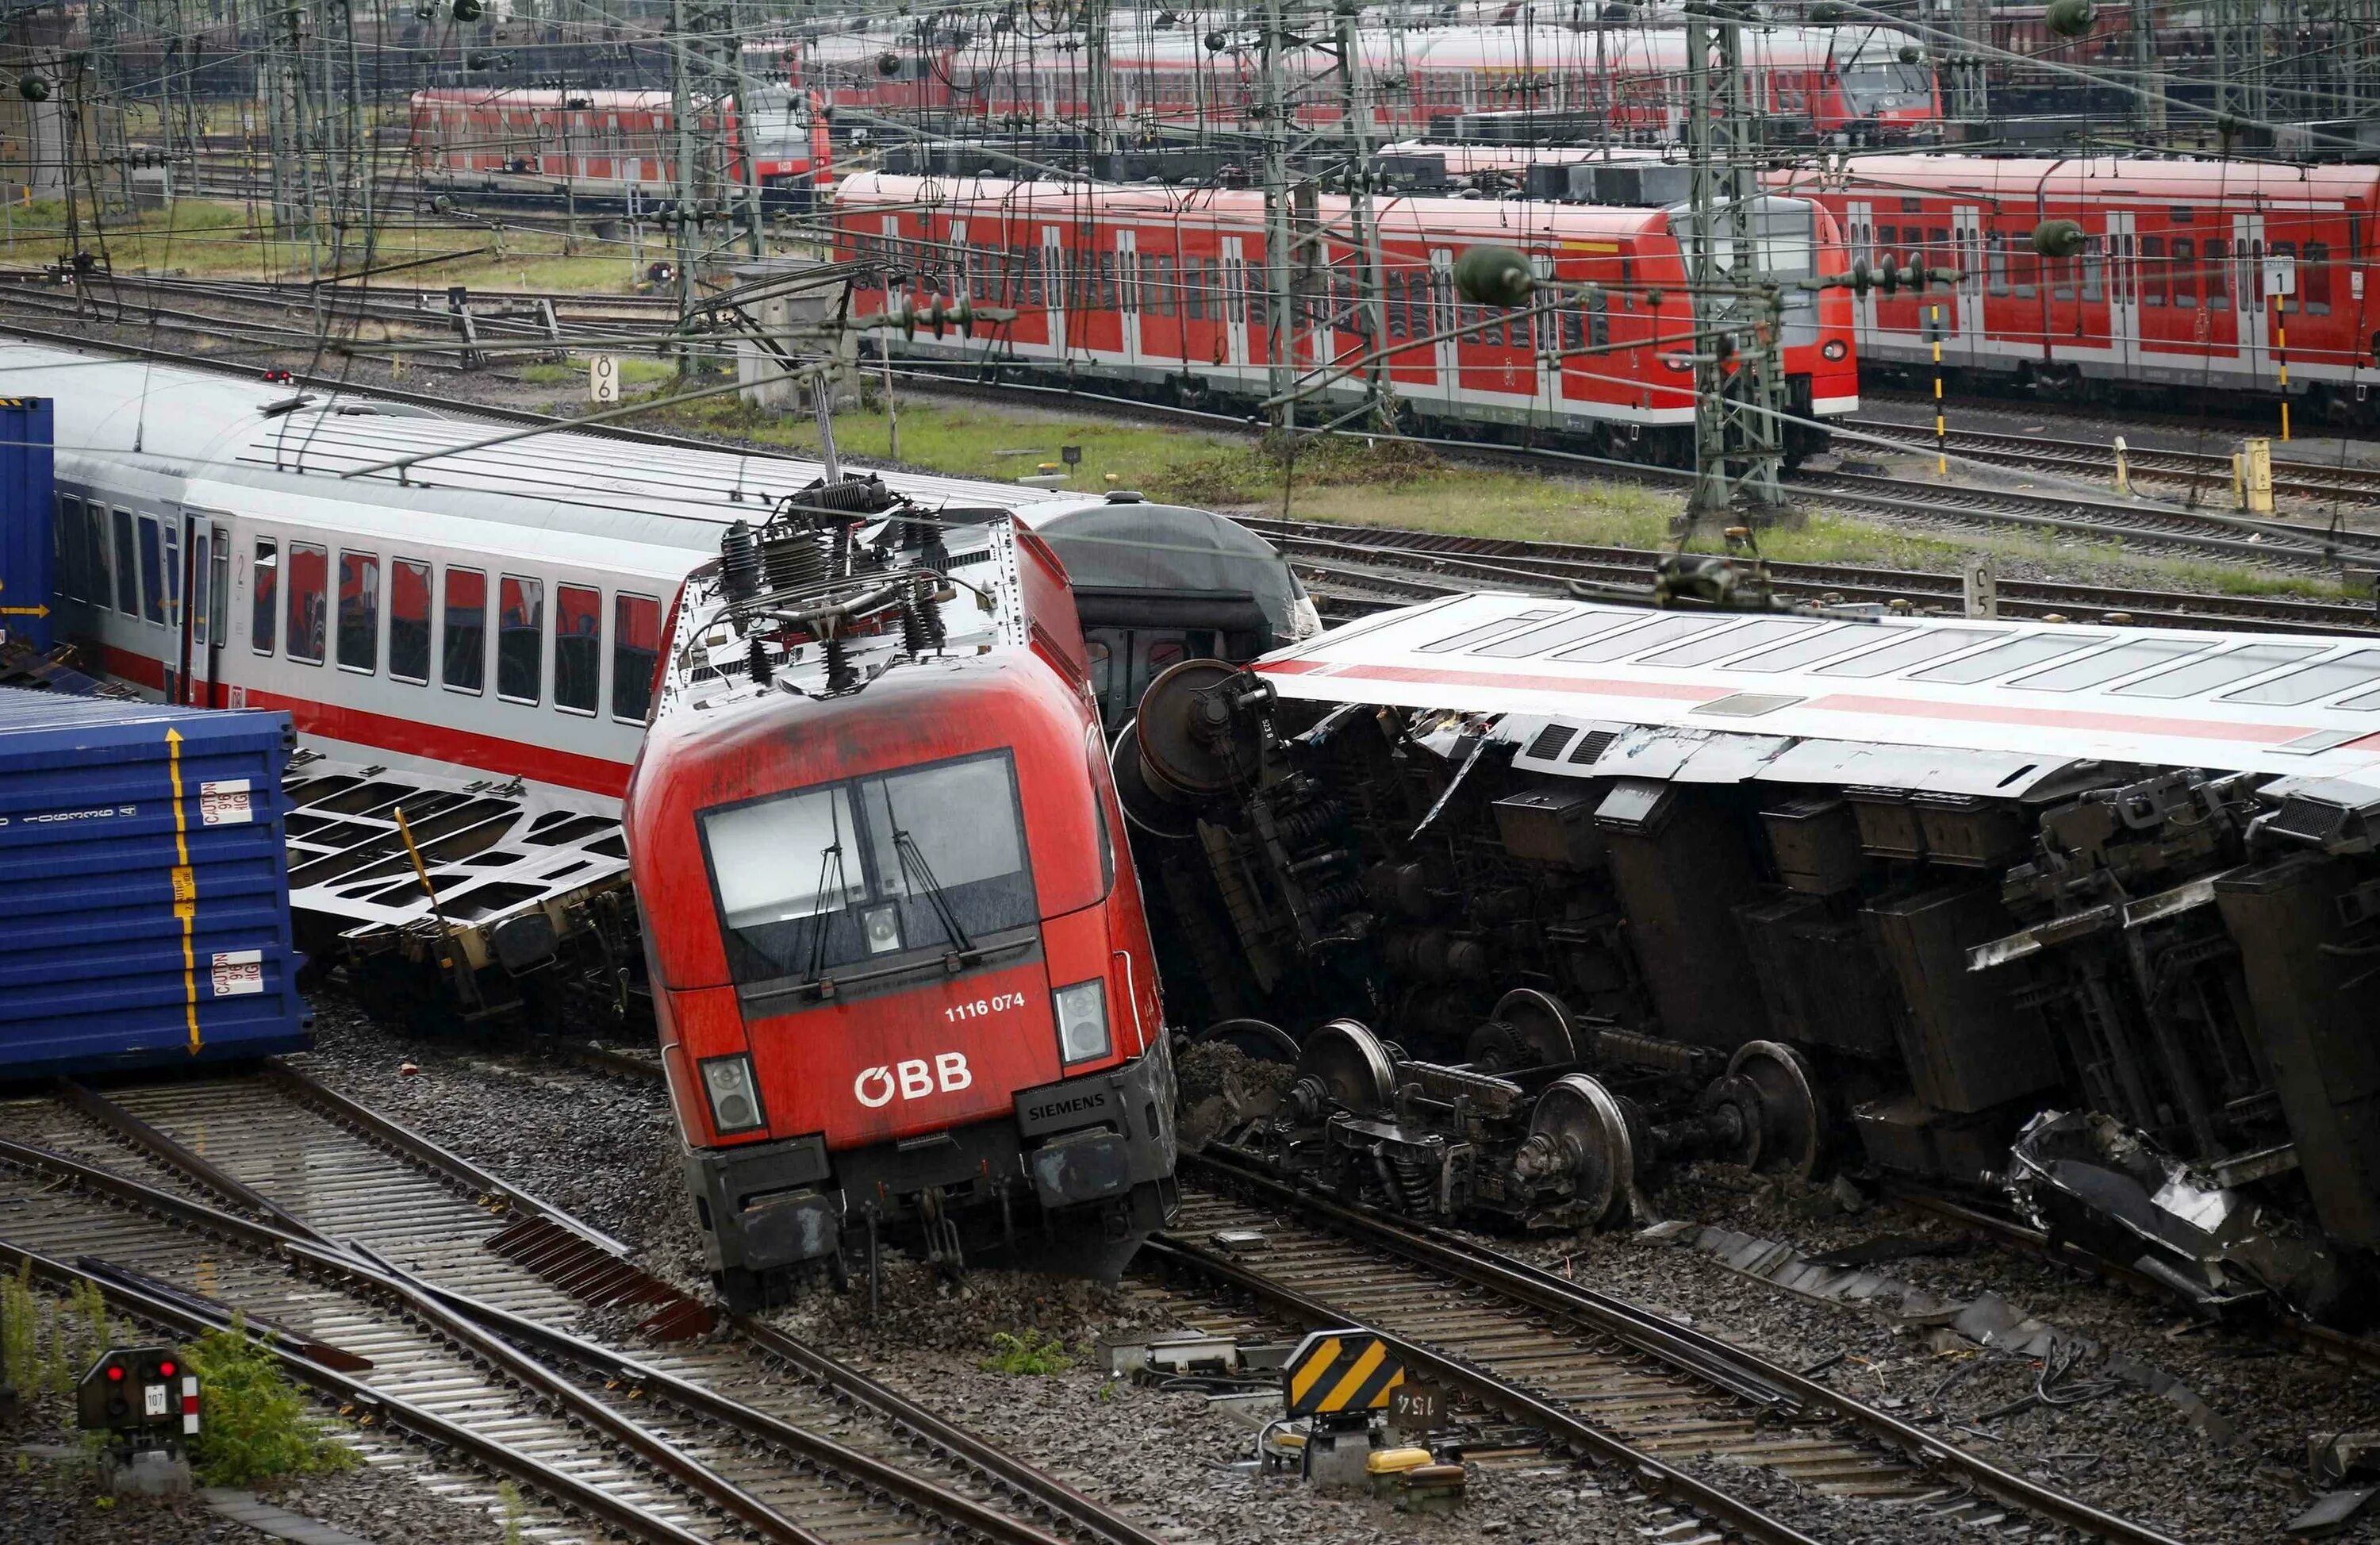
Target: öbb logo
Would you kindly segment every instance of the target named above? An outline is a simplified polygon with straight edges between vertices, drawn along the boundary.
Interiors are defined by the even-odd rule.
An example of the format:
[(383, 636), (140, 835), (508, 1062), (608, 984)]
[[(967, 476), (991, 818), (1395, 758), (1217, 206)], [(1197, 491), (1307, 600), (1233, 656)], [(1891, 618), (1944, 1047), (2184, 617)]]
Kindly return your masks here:
[(963, 1053), (953, 1052), (937, 1054), (930, 1065), (923, 1059), (907, 1059), (891, 1066), (880, 1065), (863, 1070), (855, 1079), (854, 1093), (859, 1103), (869, 1109), (881, 1109), (897, 1096), (905, 1100), (918, 1100), (935, 1092), (951, 1093), (965, 1089), (972, 1084), (972, 1075)]

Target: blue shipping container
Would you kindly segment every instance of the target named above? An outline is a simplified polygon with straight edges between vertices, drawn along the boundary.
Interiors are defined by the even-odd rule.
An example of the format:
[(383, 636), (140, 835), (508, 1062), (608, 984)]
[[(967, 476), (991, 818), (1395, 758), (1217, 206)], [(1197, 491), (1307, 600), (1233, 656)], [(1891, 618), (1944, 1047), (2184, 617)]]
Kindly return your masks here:
[(48, 398), (0, 397), (0, 634), (28, 641), (37, 650), (46, 650), (52, 642), (51, 619), (55, 580), (53, 402)]
[(210, 711), (0, 687), (0, 1078), (176, 1064), (305, 1049), (310, 1042), (311, 1017), (297, 991), (284, 835), (288, 804), (281, 781), (293, 733), (284, 712)]

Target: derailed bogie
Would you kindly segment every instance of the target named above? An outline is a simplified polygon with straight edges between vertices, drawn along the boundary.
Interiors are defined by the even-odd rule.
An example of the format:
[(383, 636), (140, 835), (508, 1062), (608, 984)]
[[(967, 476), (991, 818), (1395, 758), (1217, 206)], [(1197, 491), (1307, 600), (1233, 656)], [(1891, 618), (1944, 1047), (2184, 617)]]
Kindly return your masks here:
[[(1338, 1189), (1411, 1213), (1564, 1228), (1641, 1218), (1667, 1164), (1705, 1156), (1814, 1178), (1840, 1161), (1916, 1183), (2002, 1191), (2019, 1211), (2068, 1232), (2096, 1217), (2096, 1247), (2210, 1307), (2265, 1290), (2312, 1312), (2344, 1313), (2380, 1235), (2380, 1092), (2368, 1005), (2380, 940), (2380, 793), (2351, 779), (2187, 768), (2042, 749), (1917, 747), (1651, 724), (1456, 712), (1320, 700), (1324, 679), (1274, 670), (1268, 679), (1211, 671), (1170, 701), (1154, 687), (1143, 714), (1195, 715), (1228, 773), (1156, 795), (1233, 968), (1199, 983), (1211, 1001), (1301, 1028), (1355, 1009), (1390, 1038), (1389, 1097), (1322, 1099), (1344, 1081), (1304, 1076), (1283, 1110), (1226, 1138)], [(1513, 620), (1440, 639), (1432, 649), (1535, 628), (1583, 639), (1619, 609), (1576, 617), (1542, 604)], [(1707, 625), (1679, 619), (1647, 627), (1648, 642)], [(1753, 715), (1803, 700), (1783, 693), (1743, 704)], [(1342, 1020), (1325, 1032), (1342, 1063), (1353, 1030)], [(2030, 650), (2092, 647), (2061, 635)]]

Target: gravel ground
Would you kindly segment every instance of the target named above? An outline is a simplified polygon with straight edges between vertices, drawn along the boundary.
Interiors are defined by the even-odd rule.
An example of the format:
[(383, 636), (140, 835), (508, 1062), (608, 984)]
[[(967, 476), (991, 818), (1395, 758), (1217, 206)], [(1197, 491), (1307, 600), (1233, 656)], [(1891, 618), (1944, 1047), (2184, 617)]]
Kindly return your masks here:
[[(248, 1527), (218, 1515), (197, 1498), (105, 1498), (97, 1470), (84, 1459), (26, 1452), (19, 1444), (45, 1450), (75, 1445), (71, 1405), (60, 1396), (36, 1400), (16, 1423), (0, 1429), (0, 1539), (8, 1545), (255, 1545), (262, 1537)], [(430, 1492), (396, 1465), (366, 1465), (346, 1472), (305, 1478), (282, 1486), (258, 1489), (259, 1499), (385, 1545), (498, 1545), (504, 1526), (488, 1512)]]
[[(2163, 1369), (2188, 1385), (2236, 1430), (2227, 1444), (2213, 1441), (2169, 1401), (2131, 1385), (2068, 1410), (2033, 1409), (1979, 1425), (1978, 1418), (2032, 1393), (2040, 1365), (2026, 1358), (1938, 1347), (1923, 1328), (1902, 1324), (1879, 1299), (1864, 1306), (1816, 1300), (1743, 1275), (1701, 1251), (1614, 1235), (1500, 1246), (1800, 1369), (1842, 1355), (1827, 1377), (1861, 1398), (1940, 1431), (2001, 1466), (2192, 1540), (2270, 1539), (2317, 1493), (2307, 1479), (2306, 1442), (2313, 1433), (2380, 1427), (2380, 1378), (2276, 1346), (2248, 1332), (2213, 1329), (2181, 1311), (1925, 1215), (1888, 1208), (1848, 1216), (1823, 1198), (1726, 1166), (1697, 1165), (1655, 1200), (1670, 1216), (1718, 1224), (1816, 1253), (1891, 1234), (1940, 1242), (1942, 1253), (1893, 1260), (1876, 1269), (1946, 1300), (1971, 1301), (1987, 1291), (2113, 1353)], [(2344, 1539), (2380, 1540), (2380, 1516), (2366, 1516)]]
[[(1945, 1253), (1892, 1260), (1879, 1270), (1944, 1299), (1969, 1300), (1987, 1291), (2116, 1352), (2172, 1372), (2237, 1429), (2231, 1442), (2218, 1446), (2168, 1401), (2131, 1386), (2070, 1410), (2029, 1410), (1950, 1435), (2007, 1467), (2197, 1541), (2271, 1538), (2310, 1498), (2304, 1447), (2311, 1432), (2380, 1427), (2380, 1381), (2236, 1332), (2206, 1329), (2172, 1308), (1926, 1217), (1881, 1209), (1846, 1216), (1836, 1202), (1720, 1165), (1693, 1167), (1658, 1198), (1664, 1211), (1820, 1251), (1889, 1234), (1938, 1241)], [(1101, 1334), (1164, 1324), (1170, 1311), (1139, 1293), (1040, 1276), (980, 1270), (956, 1287), (897, 1260), (887, 1269), (885, 1307), (871, 1320), (863, 1296), (813, 1296), (782, 1312), (789, 1327), (957, 1419), (1067, 1473), (1082, 1489), (1203, 1538), (1395, 1538), (1451, 1527), (1368, 1502), (1318, 1499), (1293, 1484), (1229, 1468), (1249, 1452), (1250, 1431), (1195, 1394), (1108, 1382), (1093, 1370), (1085, 1350)], [(699, 1243), (677, 1174), (675, 1129), (659, 1088), (540, 1060), (531, 1050), (406, 1036), (374, 1025), (328, 992), (318, 997), (322, 1045), (311, 1071), (630, 1242), (648, 1269), (698, 1288)], [(1951, 1351), (1877, 1308), (1820, 1302), (1738, 1273), (1700, 1250), (1607, 1235), (1496, 1243), (1800, 1368), (1843, 1354), (1827, 1376), (1923, 1425), (1966, 1425), (2031, 1392), (2037, 1367), (2027, 1359)], [(1486, 1469), (1463, 1516), (1531, 1539), (1591, 1502), (1633, 1532), (1642, 1516), (1600, 1497), (1577, 1497), (1540, 1518), (1552, 1495), (1580, 1482)], [(1060, 1337), (1080, 1359), (1064, 1374), (1013, 1377), (978, 1369), (1002, 1331)], [(1251, 1074), (1229, 1057), (1200, 1054), (1182, 1066), (1190, 1105), (1228, 1098)], [(1836, 1505), (1786, 1488), (1779, 1507), (1801, 1508), (1827, 1538), (1848, 1538)], [(2365, 1520), (2349, 1539), (2380, 1540), (2380, 1520)]]

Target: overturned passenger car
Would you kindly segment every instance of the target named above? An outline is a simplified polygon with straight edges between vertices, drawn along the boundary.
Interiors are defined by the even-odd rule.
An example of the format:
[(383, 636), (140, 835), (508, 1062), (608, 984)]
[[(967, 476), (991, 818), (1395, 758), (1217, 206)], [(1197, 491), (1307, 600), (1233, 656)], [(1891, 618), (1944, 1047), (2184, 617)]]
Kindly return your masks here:
[[(1640, 1217), (1662, 1163), (1701, 1154), (1809, 1174), (1847, 1161), (1918, 1184), (2015, 1192), (2037, 1220), (2211, 1308), (2267, 1292), (2317, 1315), (2353, 1314), (2380, 1241), (2380, 651), (2350, 639), (1875, 615), (1755, 614), (1471, 594), (1369, 618), (1242, 669), (1193, 662), (1157, 680), (1116, 750), (1117, 771), (1180, 981), (1240, 1040), (1253, 1020), (1283, 1027), (1302, 1048), (1288, 1095), (1220, 1139), (1340, 1190), (1416, 1213), (1567, 1228)], [(2045, 1123), (2088, 1112), (2096, 1140)]]

